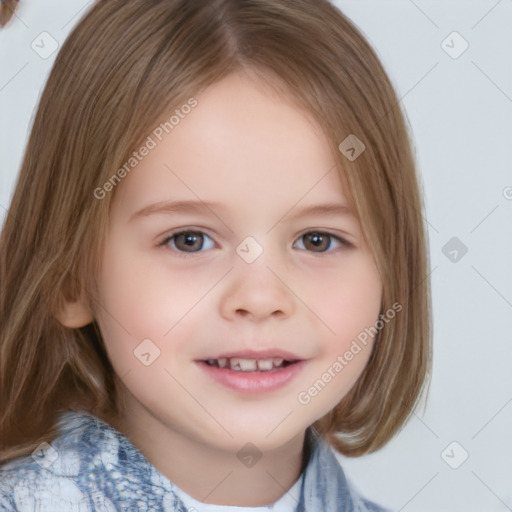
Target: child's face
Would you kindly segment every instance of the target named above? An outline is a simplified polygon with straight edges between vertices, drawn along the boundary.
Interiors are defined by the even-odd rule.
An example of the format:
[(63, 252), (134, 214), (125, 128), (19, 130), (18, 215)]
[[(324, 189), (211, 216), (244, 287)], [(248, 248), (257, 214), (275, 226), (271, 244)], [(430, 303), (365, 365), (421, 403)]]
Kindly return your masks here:
[[(156, 146), (124, 179), (116, 191), (103, 258), (100, 279), (100, 307), (96, 315), (113, 367), (124, 383), (128, 407), (127, 422), (170, 432), (207, 445), (237, 450), (249, 441), (263, 450), (285, 444), (334, 407), (353, 385), (370, 357), (372, 342), (353, 344), (359, 334), (378, 320), (382, 289), (381, 280), (355, 217), (341, 208), (347, 204), (327, 141), (304, 113), (282, 99), (260, 89), (241, 75), (231, 75), (197, 97), (198, 105), (161, 141), (152, 133)], [(302, 361), (272, 372), (245, 372), (209, 366), (206, 360), (238, 356), (253, 360), (285, 359)], [(327, 205), (340, 206), (339, 211), (304, 210)], [(181, 202), (180, 208), (159, 208), (166, 202)], [(158, 204), (153, 211), (138, 215), (139, 210)], [(336, 237), (344, 239), (352, 245), (346, 247)], [(174, 234), (185, 231), (189, 233), (169, 239)], [(241, 363), (251, 369), (256, 362)]]

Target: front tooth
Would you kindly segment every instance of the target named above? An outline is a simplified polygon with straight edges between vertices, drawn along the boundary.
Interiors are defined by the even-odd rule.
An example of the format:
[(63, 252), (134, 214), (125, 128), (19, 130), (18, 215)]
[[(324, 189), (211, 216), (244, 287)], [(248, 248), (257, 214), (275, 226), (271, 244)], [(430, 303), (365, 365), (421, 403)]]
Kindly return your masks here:
[(241, 370), (239, 362), (240, 362), (240, 359), (238, 358), (230, 358), (228, 361), (227, 366), (232, 370)]
[(228, 367), (228, 359), (226, 358), (220, 358), (219, 357), (218, 362), (219, 367), (224, 368)]
[(272, 360), (274, 367), (280, 367), (282, 364), (284, 360), (281, 358), (273, 358)]
[(257, 369), (257, 362), (256, 360), (248, 359), (238, 359), (238, 363), (242, 371), (256, 371)]
[(264, 360), (258, 360), (257, 362), (259, 371), (267, 371), (272, 370), (273, 366), (273, 359), (268, 359)]

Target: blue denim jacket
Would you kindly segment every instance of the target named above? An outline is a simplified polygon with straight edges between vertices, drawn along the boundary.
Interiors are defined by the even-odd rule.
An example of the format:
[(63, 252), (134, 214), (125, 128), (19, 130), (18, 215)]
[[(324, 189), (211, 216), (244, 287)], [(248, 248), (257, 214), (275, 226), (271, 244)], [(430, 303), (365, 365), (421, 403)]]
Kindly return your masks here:
[[(140, 512), (158, 511), (167, 512), (187, 512), (187, 508), (174, 493), (175, 485), (158, 471), (132, 443), (128, 438), (108, 424), (86, 412), (64, 411), (59, 417), (59, 435), (49, 444), (44, 444), (34, 454), (17, 458), (0, 467), (0, 512), (115, 512), (119, 511)], [(298, 504), (294, 512), (387, 512), (383, 508), (362, 498), (350, 487), (332, 450), (314, 430), (308, 430), (310, 457), (305, 470)]]

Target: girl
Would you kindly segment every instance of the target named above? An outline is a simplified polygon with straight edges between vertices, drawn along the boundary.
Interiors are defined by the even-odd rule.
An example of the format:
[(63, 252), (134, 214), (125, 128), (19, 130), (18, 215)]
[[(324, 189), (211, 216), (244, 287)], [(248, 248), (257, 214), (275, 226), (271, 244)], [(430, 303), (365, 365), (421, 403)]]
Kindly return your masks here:
[(389, 80), (375, 54), (358, 30), (327, 0), (128, 0), (106, 0), (95, 3), (62, 47), (43, 93), (1, 239), (0, 504), (1, 511), (47, 510), (52, 511), (176, 510), (375, 511), (384, 509), (359, 495), (346, 479), (332, 449), (351, 457), (378, 450), (405, 424), (425, 388), (430, 366), (430, 304), (426, 237), (421, 215), (423, 206), (405, 122)]

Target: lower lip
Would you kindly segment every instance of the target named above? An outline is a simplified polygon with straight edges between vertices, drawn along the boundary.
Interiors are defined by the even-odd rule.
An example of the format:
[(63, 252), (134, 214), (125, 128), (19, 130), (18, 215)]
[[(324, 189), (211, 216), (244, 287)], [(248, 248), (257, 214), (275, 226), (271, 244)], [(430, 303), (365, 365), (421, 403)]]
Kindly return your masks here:
[(283, 387), (292, 381), (303, 369), (307, 365), (307, 360), (302, 360), (280, 369), (276, 369), (269, 371), (263, 371), (245, 372), (211, 366), (202, 360), (198, 362), (201, 368), (214, 380), (233, 390), (249, 393), (258, 393), (276, 390)]

